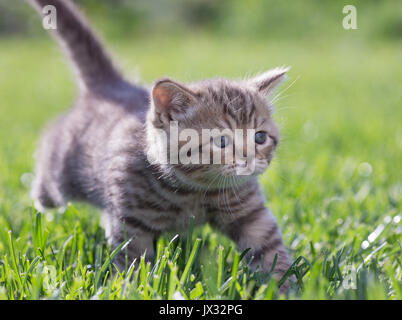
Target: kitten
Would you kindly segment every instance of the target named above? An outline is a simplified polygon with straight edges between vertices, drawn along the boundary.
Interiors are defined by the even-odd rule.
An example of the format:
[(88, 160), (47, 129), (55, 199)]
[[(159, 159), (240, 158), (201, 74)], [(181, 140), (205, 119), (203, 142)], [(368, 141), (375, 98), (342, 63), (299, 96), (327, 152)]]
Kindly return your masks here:
[[(282, 241), (280, 231), (273, 215), (266, 207), (256, 177), (268, 167), (278, 142), (278, 130), (271, 116), (271, 104), (267, 101), (274, 88), (283, 80), (288, 69), (277, 68), (249, 80), (214, 79), (184, 85), (170, 79), (162, 79), (155, 82), (151, 91), (138, 85), (127, 82), (113, 65), (100, 43), (72, 3), (65, 0), (30, 0), (39, 10), (46, 5), (54, 5), (57, 10), (57, 29), (55, 33), (64, 46), (77, 72), (80, 86), (80, 95), (74, 108), (53, 122), (43, 135), (37, 159), (36, 177), (33, 185), (32, 196), (40, 206), (51, 208), (64, 205), (69, 200), (85, 201), (101, 209), (107, 222), (106, 233), (114, 247), (135, 234), (127, 249), (130, 262), (146, 252), (147, 259), (152, 260), (154, 256), (154, 242), (161, 233), (168, 231), (183, 232), (189, 226), (189, 216), (194, 216), (197, 224), (208, 223), (233, 239), (241, 250), (250, 248), (248, 254), (254, 266), (261, 264), (268, 272), (277, 254), (275, 272), (281, 277), (290, 266), (290, 260)], [(180, 132), (188, 127), (200, 133), (205, 128), (230, 129), (255, 129), (255, 156), (245, 161), (252, 161), (255, 166), (254, 174), (243, 176), (236, 175), (237, 170), (245, 164), (235, 150), (233, 162), (226, 164), (172, 164), (159, 162), (160, 150), (156, 147), (166, 133), (168, 137), (171, 121), (176, 121)], [(198, 148), (201, 155), (207, 153), (211, 156), (231, 143), (230, 136), (217, 136)], [(117, 257), (117, 265), (124, 266), (124, 254)]]

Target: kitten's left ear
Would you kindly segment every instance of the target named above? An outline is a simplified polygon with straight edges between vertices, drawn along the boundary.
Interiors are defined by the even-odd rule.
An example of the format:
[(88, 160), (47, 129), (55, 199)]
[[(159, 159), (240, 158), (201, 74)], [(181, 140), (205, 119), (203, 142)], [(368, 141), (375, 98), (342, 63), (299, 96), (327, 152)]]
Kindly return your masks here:
[(195, 95), (192, 91), (181, 84), (168, 78), (164, 78), (157, 81), (154, 86), (152, 92), (152, 96), (156, 109), (160, 112), (164, 112), (168, 113), (172, 111), (179, 111), (185, 109), (197, 100)]
[(153, 112), (155, 120), (159, 121), (157, 125), (163, 124), (168, 125), (169, 121), (173, 120), (178, 121), (186, 117), (189, 108), (197, 102), (197, 98), (194, 92), (193, 92), (185, 86), (177, 82), (167, 78), (157, 80), (152, 90), (152, 98), (154, 107)]
[(279, 67), (268, 71), (256, 77), (249, 80), (249, 81), (254, 88), (261, 93), (266, 96), (270, 95), (277, 85), (281, 82), (286, 78), (286, 74), (290, 69), (290, 67), (282, 68), (284, 67)]

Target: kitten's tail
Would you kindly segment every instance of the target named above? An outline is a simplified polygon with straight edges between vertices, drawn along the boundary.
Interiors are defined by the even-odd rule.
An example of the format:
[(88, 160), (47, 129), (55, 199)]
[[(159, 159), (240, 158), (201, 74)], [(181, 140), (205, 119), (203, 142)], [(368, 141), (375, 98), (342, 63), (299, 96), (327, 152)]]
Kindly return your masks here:
[(85, 19), (79, 12), (74, 4), (69, 0), (29, 0), (38, 10), (42, 14), (48, 15), (48, 12), (42, 12), (47, 5), (53, 5), (56, 9), (56, 28), (55, 33), (58, 39), (60, 39), (72, 61), (73, 64), (78, 73), (80, 80), (82, 89), (100, 93), (106, 88), (118, 84), (125, 83), (122, 76), (113, 65), (100, 42), (91, 29)]

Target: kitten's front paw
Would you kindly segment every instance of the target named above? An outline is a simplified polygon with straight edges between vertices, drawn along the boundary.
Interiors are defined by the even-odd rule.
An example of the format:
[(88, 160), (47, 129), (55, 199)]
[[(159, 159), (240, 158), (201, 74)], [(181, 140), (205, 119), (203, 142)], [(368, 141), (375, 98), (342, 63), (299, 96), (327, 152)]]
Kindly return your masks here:
[(289, 292), (289, 289), (291, 289), (292, 285), (297, 283), (297, 279), (294, 275), (290, 275), (285, 281), (279, 288), (279, 292), (282, 294), (285, 294)]

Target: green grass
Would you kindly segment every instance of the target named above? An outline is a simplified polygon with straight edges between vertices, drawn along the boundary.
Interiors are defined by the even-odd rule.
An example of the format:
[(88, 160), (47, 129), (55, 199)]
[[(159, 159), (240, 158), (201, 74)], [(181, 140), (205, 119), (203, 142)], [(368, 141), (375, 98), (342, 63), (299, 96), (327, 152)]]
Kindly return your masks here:
[[(203, 35), (169, 39), (160, 37), (113, 43), (112, 47), (122, 58), (119, 62), (129, 75), (135, 75), (138, 65), (144, 83), (150, 83), (155, 78), (168, 75), (184, 82), (213, 76), (242, 77), (279, 65), (291, 65), (290, 79), (282, 90), (296, 80), (282, 95), (278, 102), (275, 117), (282, 130), (282, 143), (273, 165), (260, 179), (267, 198), (267, 204), (278, 219), (286, 245), (290, 250), (298, 283), (289, 294), (292, 299), (402, 299), (402, 267), (401, 263), (402, 217), (402, 70), (400, 66), (401, 44), (390, 42), (368, 43), (360, 39), (357, 31), (338, 40), (306, 41), (301, 42), (261, 40), (225, 40)], [(32, 211), (29, 188), (33, 170), (33, 154), (40, 131), (48, 120), (71, 105), (75, 95), (74, 82), (63, 57), (50, 40), (2, 40), (0, 53), (0, 299), (170, 299), (182, 296), (187, 299), (265, 299), (280, 298), (275, 281), (257, 272), (252, 272), (230, 241), (207, 226), (193, 230), (183, 239), (166, 234), (157, 244), (157, 259), (152, 266), (141, 261), (139, 270), (130, 269), (122, 275), (111, 274), (110, 249), (106, 243), (98, 211), (81, 204), (71, 204), (68, 208), (43, 214)], [(356, 271), (357, 289), (345, 289), (342, 282), (351, 268)]]

